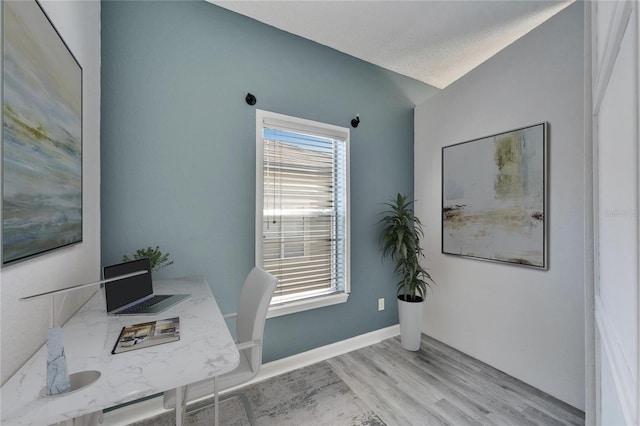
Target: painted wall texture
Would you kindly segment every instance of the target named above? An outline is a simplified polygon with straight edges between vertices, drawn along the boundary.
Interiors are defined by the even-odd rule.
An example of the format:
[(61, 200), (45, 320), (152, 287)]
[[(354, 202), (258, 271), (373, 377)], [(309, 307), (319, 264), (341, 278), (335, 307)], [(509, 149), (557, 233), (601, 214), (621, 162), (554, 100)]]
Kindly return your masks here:
[[(576, 2), (416, 108), (415, 124), (415, 190), (418, 201), (416, 212), (422, 219), (428, 236), (425, 251), (432, 276), (438, 283), (427, 303), (423, 332), (528, 383), (580, 409), (585, 409), (585, 324), (584, 265), (584, 196), (583, 169), (584, 165), (583, 96), (583, 4)], [(441, 254), (441, 147), (541, 122), (549, 122), (548, 158), (548, 270), (539, 270)], [(477, 159), (469, 158), (470, 164)]]
[[(207, 279), (223, 312), (234, 312), (243, 280), (254, 265), (255, 179), (255, 108), (347, 127), (358, 113), (363, 121), (351, 134), (351, 295), (347, 303), (267, 320), (265, 334), (264, 363), (398, 323), (392, 265), (381, 263), (378, 247), (376, 222), (383, 203), (397, 192), (413, 192), (413, 109), (417, 98), (423, 100), (435, 93), (436, 89), (204, 2), (140, 2), (103, 2), (102, 7), (102, 104), (101, 153), (102, 263), (110, 264), (141, 247), (159, 245), (176, 262), (155, 277), (202, 275)], [(248, 91), (258, 98), (254, 108), (243, 101)], [(377, 298), (387, 298), (387, 310), (377, 312)]]

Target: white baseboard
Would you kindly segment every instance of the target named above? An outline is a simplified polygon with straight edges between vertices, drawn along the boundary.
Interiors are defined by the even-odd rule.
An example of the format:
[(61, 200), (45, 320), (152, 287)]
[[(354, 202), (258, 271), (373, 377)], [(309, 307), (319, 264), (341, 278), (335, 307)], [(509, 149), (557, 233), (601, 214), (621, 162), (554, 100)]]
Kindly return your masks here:
[[(253, 380), (241, 386), (246, 386), (301, 368), (323, 361), (348, 352), (362, 348), (399, 335), (400, 333), (399, 325), (396, 325), (377, 330), (334, 343), (285, 358), (263, 364), (257, 376)], [(163, 397), (157, 397), (138, 403), (132, 404), (104, 414), (103, 426), (125, 426), (169, 411), (163, 408)], [(226, 392), (234, 390), (230, 389)]]

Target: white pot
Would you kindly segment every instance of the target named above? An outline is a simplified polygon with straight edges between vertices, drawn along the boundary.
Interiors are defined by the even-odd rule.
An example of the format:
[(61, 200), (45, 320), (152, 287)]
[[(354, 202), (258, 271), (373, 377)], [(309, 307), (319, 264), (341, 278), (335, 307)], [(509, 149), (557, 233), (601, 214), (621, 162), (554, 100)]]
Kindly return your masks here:
[(422, 323), (423, 321), (423, 312), (424, 300), (421, 302), (406, 302), (398, 297), (398, 307), (401, 335), (401, 344), (403, 348), (412, 351), (418, 351), (420, 348)]

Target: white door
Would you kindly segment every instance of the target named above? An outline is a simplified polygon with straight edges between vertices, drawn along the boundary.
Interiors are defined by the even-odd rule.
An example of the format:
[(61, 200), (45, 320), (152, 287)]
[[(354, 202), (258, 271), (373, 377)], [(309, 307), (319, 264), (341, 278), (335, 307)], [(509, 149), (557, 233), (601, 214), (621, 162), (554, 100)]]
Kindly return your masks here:
[(593, 303), (595, 311), (595, 326), (592, 332), (595, 338), (593, 361), (595, 366), (591, 388), (587, 390), (587, 402), (590, 390), (595, 404), (591, 412), (587, 409), (587, 421), (603, 425), (636, 425), (640, 424), (639, 349), (639, 218), (639, 115), (640, 71), (638, 63), (640, 42), (638, 1), (599, 1), (591, 2), (590, 16), (591, 26), (591, 97), (586, 104), (591, 106), (593, 146), (593, 226)]

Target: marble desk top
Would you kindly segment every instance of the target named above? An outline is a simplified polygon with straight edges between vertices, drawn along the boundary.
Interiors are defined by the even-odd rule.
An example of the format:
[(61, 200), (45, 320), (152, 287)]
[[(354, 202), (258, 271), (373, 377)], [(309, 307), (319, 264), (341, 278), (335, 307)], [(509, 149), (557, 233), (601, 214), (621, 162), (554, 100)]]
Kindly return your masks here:
[[(41, 425), (59, 422), (226, 373), (236, 368), (239, 363), (239, 354), (207, 282), (201, 277), (154, 281), (154, 292), (159, 293), (191, 293), (191, 298), (158, 315), (150, 316), (107, 316), (103, 291), (98, 291), (62, 328), (63, 338), (69, 373), (87, 370), (99, 370), (102, 376), (94, 383), (77, 392), (55, 397), (42, 397), (38, 394), (46, 382), (46, 344), (1, 387), (1, 425)], [(180, 317), (180, 340), (115, 355), (111, 352), (123, 326), (169, 318)]]

